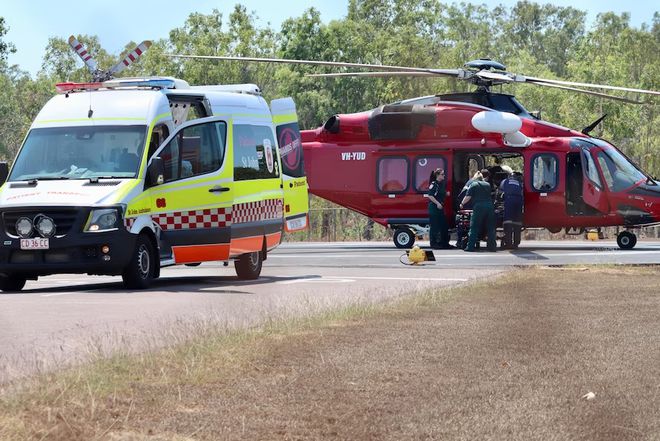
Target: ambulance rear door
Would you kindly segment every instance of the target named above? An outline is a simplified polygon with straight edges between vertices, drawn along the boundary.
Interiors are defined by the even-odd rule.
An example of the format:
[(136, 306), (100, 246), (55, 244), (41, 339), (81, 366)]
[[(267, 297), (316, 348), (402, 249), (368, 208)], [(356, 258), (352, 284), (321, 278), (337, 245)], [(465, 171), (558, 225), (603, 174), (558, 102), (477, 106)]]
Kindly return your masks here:
[(302, 230), (308, 227), (308, 213), (309, 205), (307, 180), (305, 174), (303, 158), (303, 151), (295, 104), (292, 98), (282, 98), (271, 101), (271, 111), (276, 133), (281, 162), (284, 198), (284, 211), (285, 231), (290, 232)]

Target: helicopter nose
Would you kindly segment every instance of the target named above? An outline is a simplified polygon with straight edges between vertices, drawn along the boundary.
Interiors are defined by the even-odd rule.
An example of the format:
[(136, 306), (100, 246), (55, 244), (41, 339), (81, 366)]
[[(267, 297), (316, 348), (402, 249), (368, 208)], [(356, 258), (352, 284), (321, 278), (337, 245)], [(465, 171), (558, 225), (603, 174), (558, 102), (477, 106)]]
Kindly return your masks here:
[(656, 222), (660, 222), (660, 197), (654, 199), (654, 201), (650, 203), (651, 205), (650, 210), (652, 214), (652, 216)]

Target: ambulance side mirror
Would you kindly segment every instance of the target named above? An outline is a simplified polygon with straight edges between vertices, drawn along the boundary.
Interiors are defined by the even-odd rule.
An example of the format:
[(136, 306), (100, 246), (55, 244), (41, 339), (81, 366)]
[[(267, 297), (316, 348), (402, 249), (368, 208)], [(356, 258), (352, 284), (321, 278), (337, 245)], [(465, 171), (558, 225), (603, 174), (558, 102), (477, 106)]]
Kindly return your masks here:
[(9, 167), (7, 162), (0, 162), (0, 185), (4, 184), (7, 179), (9, 172)]
[(164, 184), (164, 176), (165, 172), (164, 167), (164, 160), (160, 157), (153, 157), (148, 167), (147, 172), (147, 187), (152, 187), (158, 185)]

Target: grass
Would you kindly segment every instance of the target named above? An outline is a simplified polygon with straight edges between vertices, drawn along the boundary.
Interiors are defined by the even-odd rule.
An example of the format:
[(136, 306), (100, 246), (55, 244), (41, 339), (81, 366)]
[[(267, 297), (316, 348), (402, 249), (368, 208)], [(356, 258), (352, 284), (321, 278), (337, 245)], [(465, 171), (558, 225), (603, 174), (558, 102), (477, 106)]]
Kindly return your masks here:
[[(0, 394), (0, 440), (77, 440), (320, 439), (613, 439), (660, 439), (660, 327), (656, 321), (660, 310), (660, 274), (657, 267), (604, 267), (538, 268), (520, 269), (496, 280), (415, 295), (388, 305), (361, 304), (304, 318), (270, 322), (260, 328), (242, 332), (202, 325), (176, 346), (137, 355), (121, 355), (9, 385)], [(580, 399), (587, 391), (597, 394), (593, 400)]]

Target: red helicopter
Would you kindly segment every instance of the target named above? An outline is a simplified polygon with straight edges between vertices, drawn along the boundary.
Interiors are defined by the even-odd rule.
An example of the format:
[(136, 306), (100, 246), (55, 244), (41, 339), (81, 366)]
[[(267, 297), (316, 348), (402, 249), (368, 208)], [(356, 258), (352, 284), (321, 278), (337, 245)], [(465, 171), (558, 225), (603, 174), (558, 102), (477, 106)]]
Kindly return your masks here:
[(568, 234), (583, 234), (589, 227), (622, 226), (626, 228), (616, 236), (620, 249), (633, 249), (638, 239), (631, 229), (660, 223), (660, 182), (646, 173), (612, 144), (588, 135), (604, 119), (604, 115), (580, 132), (543, 121), (529, 112), (511, 95), (491, 92), (491, 86), (512, 83), (526, 83), (563, 89), (636, 104), (642, 102), (586, 89), (593, 88), (656, 95), (660, 92), (633, 88), (545, 79), (508, 73), (503, 65), (487, 58), (468, 62), (462, 69), (434, 69), (319, 61), (235, 57), (187, 56), (176, 57), (304, 64), (379, 69), (373, 72), (349, 72), (308, 75), (320, 77), (361, 76), (373, 77), (396, 76), (446, 76), (467, 81), (477, 86), (476, 92), (438, 95), (409, 99), (360, 113), (333, 115), (321, 128), (301, 131), (305, 168), (310, 190), (313, 194), (360, 213), (393, 230), (396, 247), (408, 248), (428, 230), (427, 191), (430, 172), (438, 167), (445, 168), (449, 195), (445, 201), (452, 224), (460, 202), (457, 196), (474, 171), (489, 167), (494, 173), (494, 185), (509, 174), (501, 166), (510, 164), (524, 175), (524, 228), (546, 228), (553, 233), (565, 229)]

